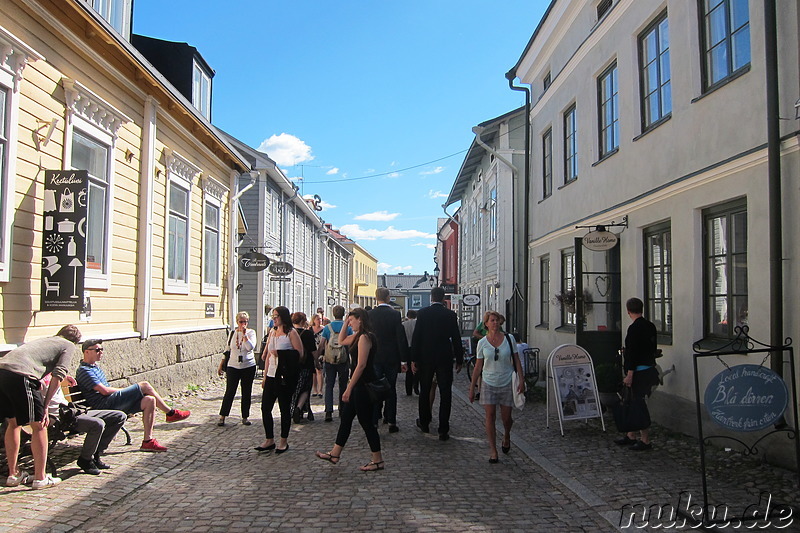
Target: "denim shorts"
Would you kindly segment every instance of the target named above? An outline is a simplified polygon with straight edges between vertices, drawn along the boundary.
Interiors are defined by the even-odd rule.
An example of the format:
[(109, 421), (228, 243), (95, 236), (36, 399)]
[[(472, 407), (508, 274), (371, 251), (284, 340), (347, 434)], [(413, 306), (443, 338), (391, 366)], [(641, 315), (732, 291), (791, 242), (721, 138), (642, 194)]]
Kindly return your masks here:
[(142, 392), (139, 384), (135, 384), (115, 392), (106, 397), (100, 405), (92, 406), (97, 409), (118, 410), (130, 414), (141, 412), (141, 401), (144, 396)]

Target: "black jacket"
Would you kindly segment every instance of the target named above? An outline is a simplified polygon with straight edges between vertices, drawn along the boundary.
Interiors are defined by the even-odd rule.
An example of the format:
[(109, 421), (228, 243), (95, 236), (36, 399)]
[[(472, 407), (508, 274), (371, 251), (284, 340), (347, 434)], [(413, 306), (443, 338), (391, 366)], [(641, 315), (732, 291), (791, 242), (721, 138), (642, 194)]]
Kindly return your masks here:
[(464, 359), (463, 348), (457, 317), (453, 311), (446, 308), (443, 304), (437, 302), (420, 310), (417, 317), (417, 321), (412, 339), (411, 356), (411, 361), (420, 364), (452, 363), (454, 357), (457, 364), (463, 364)]
[(401, 314), (390, 306), (386, 305), (379, 305), (368, 312), (372, 331), (377, 339), (377, 350), (375, 358), (375, 363), (387, 365), (399, 365), (401, 361), (406, 361), (408, 348), (402, 321)]

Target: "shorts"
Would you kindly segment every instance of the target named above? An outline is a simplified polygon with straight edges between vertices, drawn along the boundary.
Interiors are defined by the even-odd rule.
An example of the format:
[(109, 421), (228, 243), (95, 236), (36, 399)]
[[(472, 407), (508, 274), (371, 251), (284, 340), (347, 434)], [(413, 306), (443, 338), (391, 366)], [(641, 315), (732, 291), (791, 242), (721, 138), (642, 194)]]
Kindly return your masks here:
[(140, 412), (142, 411), (141, 405), (141, 401), (144, 396), (142, 392), (139, 384), (135, 384), (115, 392), (106, 397), (103, 402), (92, 406), (94, 409), (111, 410), (117, 410), (122, 411), (128, 415)]
[(514, 401), (512, 387), (513, 380), (508, 385), (501, 387), (495, 387), (488, 384), (483, 380), (481, 384), (480, 398), (479, 403), (482, 405), (514, 406)]
[(40, 384), (39, 380), (4, 369), (0, 369), (0, 413), (4, 419), (16, 419), (17, 425), (23, 426), (33, 422), (41, 422), (44, 416), (44, 407), (43, 398), (40, 391)]

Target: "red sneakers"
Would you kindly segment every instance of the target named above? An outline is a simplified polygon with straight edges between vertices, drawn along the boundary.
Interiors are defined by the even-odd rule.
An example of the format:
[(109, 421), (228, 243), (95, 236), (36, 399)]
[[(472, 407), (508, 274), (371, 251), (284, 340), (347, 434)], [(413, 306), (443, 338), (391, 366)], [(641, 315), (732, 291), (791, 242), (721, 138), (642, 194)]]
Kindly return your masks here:
[(139, 451), (156, 452), (166, 452), (167, 448), (159, 444), (157, 440), (154, 438), (148, 441), (143, 441)]
[(166, 422), (175, 422), (183, 420), (189, 417), (191, 413), (188, 410), (186, 411), (174, 409), (174, 414), (166, 416)]

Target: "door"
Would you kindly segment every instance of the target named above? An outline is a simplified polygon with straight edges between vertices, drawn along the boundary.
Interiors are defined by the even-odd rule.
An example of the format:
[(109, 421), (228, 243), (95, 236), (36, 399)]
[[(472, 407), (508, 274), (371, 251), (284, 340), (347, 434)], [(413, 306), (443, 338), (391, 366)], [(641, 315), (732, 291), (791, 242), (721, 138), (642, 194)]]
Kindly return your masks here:
[(618, 351), (622, 346), (622, 317), (620, 259), (620, 245), (619, 241), (612, 249), (601, 251), (593, 251), (584, 246), (581, 238), (575, 238), (576, 334), (576, 344), (586, 349), (592, 357), (596, 369), (603, 364), (613, 364), (617, 362)]

